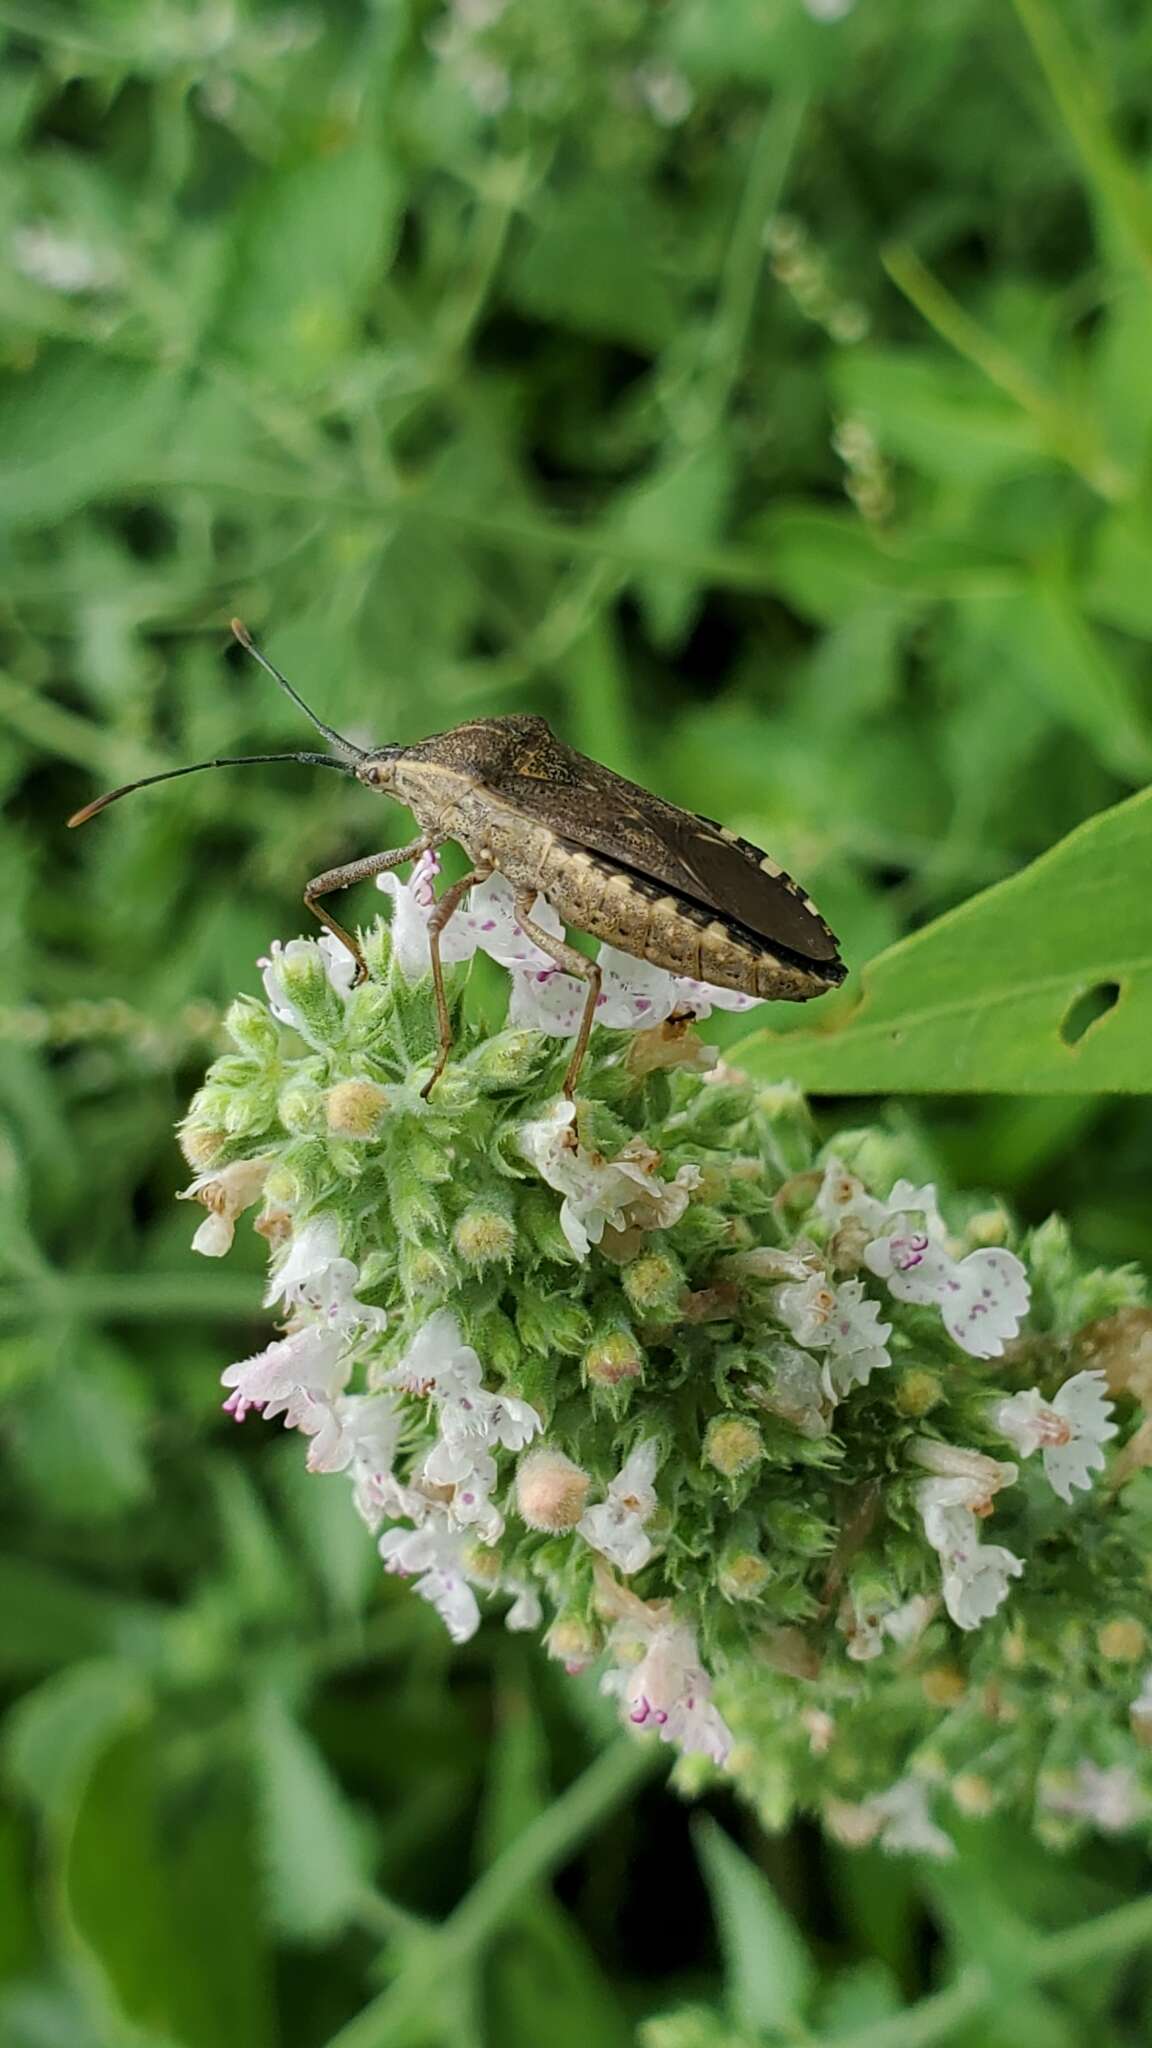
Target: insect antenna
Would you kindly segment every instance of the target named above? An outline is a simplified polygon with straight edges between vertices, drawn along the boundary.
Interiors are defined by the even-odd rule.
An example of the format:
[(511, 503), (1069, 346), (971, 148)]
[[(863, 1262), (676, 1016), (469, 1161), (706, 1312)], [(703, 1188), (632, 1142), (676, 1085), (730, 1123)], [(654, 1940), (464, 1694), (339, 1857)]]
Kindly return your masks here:
[(314, 713), (280, 670), (276, 668), (257, 646), (242, 621), (235, 618), (230, 622), (232, 632), (238, 642), (274, 680), (319, 731), (334, 745), (344, 750), (350, 759), (365, 759), (365, 752), (325, 723)]
[(290, 761), (333, 768), (345, 773), (353, 772), (348, 762), (328, 755), (310, 752), (265, 754), (245, 757), (220, 757), (146, 776), (101, 795), (69, 817), (68, 827), (79, 826), (117, 800), (143, 787), (208, 769), (273, 762)]

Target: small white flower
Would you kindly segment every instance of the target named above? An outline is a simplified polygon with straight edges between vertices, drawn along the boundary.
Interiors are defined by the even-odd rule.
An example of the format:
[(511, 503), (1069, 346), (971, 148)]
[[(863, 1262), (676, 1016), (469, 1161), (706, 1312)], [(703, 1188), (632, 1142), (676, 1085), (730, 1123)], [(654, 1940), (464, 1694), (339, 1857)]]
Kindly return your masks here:
[(867, 1383), (873, 1371), (887, 1367), (892, 1363), (886, 1342), (891, 1333), (891, 1325), (880, 1321), (880, 1307), (865, 1293), (862, 1282), (850, 1280), (838, 1285), (824, 1370), (825, 1389), (832, 1400), (841, 1399), (855, 1387)]
[(177, 1199), (198, 1201), (209, 1211), (193, 1237), (192, 1249), (205, 1256), (222, 1257), (233, 1244), (236, 1218), (261, 1198), (270, 1162), (266, 1157), (249, 1160), (239, 1160), (220, 1168), (210, 1169), (198, 1175)]
[[(403, 882), (392, 872), (377, 876), (377, 887), (392, 900), (391, 929), (393, 953), (406, 979), (414, 982), (430, 970), (428, 923), (436, 904), (435, 880), (440, 870), (439, 855), (428, 851), (414, 862), (408, 882)], [(440, 952), (445, 964), (461, 962), (470, 958), (477, 947), (465, 912), (459, 910), (441, 932)]]
[(563, 1195), (559, 1223), (576, 1257), (586, 1258), (592, 1245), (601, 1243), (606, 1229), (623, 1230), (631, 1225), (643, 1229), (667, 1228), (679, 1218), (700, 1181), (699, 1169), (691, 1165), (681, 1167), (673, 1182), (663, 1181), (655, 1175), (660, 1156), (639, 1140), (633, 1140), (615, 1160), (608, 1160), (581, 1147), (575, 1129), (576, 1105), (560, 1097), (542, 1117), (521, 1124), (516, 1138), (520, 1150), (550, 1187)]
[(923, 1480), (916, 1488), (916, 1499), (927, 1540), (940, 1558), (945, 1609), (959, 1628), (970, 1631), (995, 1614), (1008, 1593), (1010, 1581), (1023, 1573), (1023, 1562), (1005, 1547), (981, 1542), (979, 1514), (968, 1504), (978, 1483), (962, 1477)]
[(1056, 1781), (1045, 1784), (1041, 1792), (1041, 1803), (1049, 1811), (1089, 1821), (1105, 1833), (1120, 1834), (1148, 1816), (1149, 1800), (1135, 1772), (1128, 1766), (1119, 1764), (1106, 1768), (1084, 1759), (1066, 1784)]
[(410, 1530), (396, 1527), (385, 1530), (377, 1545), (388, 1572), (415, 1579), (413, 1590), (437, 1610), (453, 1642), (462, 1643), (474, 1635), (481, 1622), (477, 1600), (466, 1578), (463, 1561), (465, 1539), (461, 1535), (429, 1525)]
[(950, 1337), (973, 1357), (984, 1358), (1002, 1355), (1006, 1342), (1015, 1337), (1029, 1304), (1030, 1292), (1025, 1266), (1013, 1253), (998, 1249), (979, 1249), (957, 1262), (926, 1227), (918, 1226), (901, 1217), (895, 1230), (870, 1242), (864, 1249), (864, 1261), (871, 1272), (883, 1279), (896, 1299), (920, 1305), (936, 1305)]
[(491, 1545), (498, 1541), (504, 1527), (504, 1518), (490, 1498), (498, 1477), (496, 1461), (487, 1450), (474, 1443), (461, 1442), (451, 1443), (442, 1438), (428, 1453), (423, 1464), (423, 1479), (434, 1486), (454, 1489), (446, 1511), (452, 1527), (474, 1527), (481, 1542)]
[(628, 1577), (643, 1567), (654, 1552), (644, 1526), (659, 1504), (653, 1483), (659, 1459), (659, 1446), (656, 1438), (647, 1438), (633, 1449), (617, 1476), (609, 1483), (605, 1501), (585, 1510), (576, 1528), (590, 1545)]
[(441, 1309), (422, 1324), (400, 1362), (387, 1375), (388, 1382), (412, 1393), (424, 1394), (439, 1393), (455, 1397), (479, 1387), (482, 1379), (481, 1363), (475, 1350), (464, 1342), (456, 1317), (447, 1309)]
[(323, 1463), (314, 1437), (308, 1461), (311, 1470), (350, 1472), (355, 1508), (370, 1529), (376, 1529), (387, 1512), (395, 1487), (392, 1469), (403, 1428), (404, 1417), (397, 1401), (388, 1393), (340, 1396), (334, 1404), (335, 1432)]
[(442, 1442), (450, 1448), (468, 1447), (470, 1451), (497, 1444), (510, 1451), (522, 1450), (542, 1427), (539, 1415), (532, 1405), (513, 1396), (491, 1392), (482, 1385), (483, 1369), (477, 1352), (463, 1340), (458, 1322), (450, 1310), (441, 1309), (422, 1325), (399, 1364), (386, 1375), (386, 1383), (433, 1399)]
[(910, 1443), (909, 1452), (913, 1461), (945, 1483), (936, 1487), (930, 1499), (937, 1505), (962, 1506), (978, 1516), (988, 1516), (995, 1494), (1016, 1482), (1018, 1467), (1010, 1462), (993, 1459), (980, 1452), (927, 1437), (917, 1437)]
[(1045, 1402), (1036, 1387), (1004, 1400), (994, 1409), (994, 1425), (1012, 1444), (1022, 1458), (1041, 1450), (1045, 1474), (1054, 1490), (1066, 1503), (1071, 1503), (1073, 1488), (1091, 1488), (1091, 1473), (1106, 1465), (1102, 1444), (1117, 1434), (1117, 1427), (1111, 1419), (1114, 1409), (1106, 1394), (1107, 1381), (1103, 1371), (1083, 1371), (1065, 1382), (1050, 1404)]
[(836, 1290), (823, 1272), (813, 1272), (802, 1280), (783, 1285), (775, 1289), (774, 1298), (776, 1313), (797, 1343), (806, 1348), (823, 1348), (831, 1342), (833, 1320), (837, 1306)]
[(937, 1860), (948, 1860), (956, 1855), (956, 1844), (932, 1819), (929, 1807), (928, 1789), (921, 1779), (906, 1777), (863, 1803), (866, 1812), (880, 1822), (877, 1838), (881, 1847), (890, 1853), (922, 1854)]
[(1140, 1690), (1132, 1701), (1129, 1711), (1130, 1715), (1135, 1721), (1147, 1724), (1152, 1723), (1152, 1667), (1149, 1667), (1144, 1674)]
[[(732, 1744), (731, 1732), (711, 1699), (712, 1682), (701, 1664), (694, 1631), (685, 1624), (670, 1620), (658, 1620), (644, 1631), (640, 1661), (609, 1671), (601, 1682), (601, 1690), (619, 1699), (629, 1721), (636, 1727), (657, 1730), (662, 1741), (672, 1744), (686, 1754), (702, 1753), (720, 1767), (726, 1763)], [(636, 1623), (630, 1620), (624, 1633), (635, 1635)]]
[(878, 1305), (866, 1294), (862, 1282), (853, 1279), (836, 1286), (822, 1272), (815, 1272), (804, 1279), (778, 1287), (774, 1294), (776, 1313), (800, 1345), (826, 1352), (822, 1373), (823, 1391), (830, 1402), (842, 1398), (855, 1386), (865, 1384), (874, 1370), (891, 1365), (887, 1344), (892, 1325), (880, 1322)]
[(388, 1320), (384, 1309), (359, 1302), (354, 1294), (359, 1281), (359, 1268), (339, 1253), (339, 1225), (333, 1215), (323, 1212), (310, 1219), (292, 1236), (269, 1282), (264, 1305), (271, 1306), (282, 1301), (289, 1313), (311, 1310), (328, 1330), (384, 1329)]
[(275, 940), (271, 943), (270, 957), (259, 960), (266, 996), (273, 1015), (315, 1048), (318, 1042), (287, 991), (283, 971), (285, 962), (308, 959), (312, 955), (318, 956), (329, 984), (341, 998), (346, 999), (352, 988), (356, 971), (356, 962), (346, 947), (327, 931), (317, 940), (297, 938), (284, 944)]
[(265, 1350), (225, 1369), (221, 1383), (232, 1390), (224, 1408), (241, 1422), (251, 1407), (261, 1410), (266, 1421), (283, 1414), (287, 1425), (315, 1437), (329, 1421), (336, 1398), (343, 1392), (351, 1373), (352, 1361), (346, 1351), (341, 1334), (310, 1324), (269, 1345)]
[(48, 221), (35, 221), (18, 225), (12, 232), (10, 246), (14, 266), (22, 275), (52, 291), (69, 297), (104, 290), (120, 282), (123, 270), (119, 260), (110, 250), (102, 250), (75, 234), (67, 233)]
[(781, 1343), (766, 1354), (765, 1363), (770, 1378), (752, 1383), (750, 1393), (756, 1405), (790, 1423), (804, 1435), (816, 1439), (828, 1435), (831, 1425), (825, 1402), (823, 1368), (809, 1353)]
[(914, 1643), (925, 1630), (938, 1608), (938, 1601), (931, 1596), (915, 1595), (894, 1607), (866, 1606), (853, 1596), (849, 1596), (842, 1605), (837, 1624), (846, 1639), (847, 1655), (855, 1662), (871, 1661), (883, 1653), (885, 1637), (901, 1647)]
[(814, 1204), (816, 1215), (831, 1233), (851, 1222), (875, 1235), (881, 1231), (889, 1213), (887, 1205), (869, 1193), (861, 1182), (836, 1155), (830, 1155), (824, 1165), (822, 1182)]
[(502, 1585), (502, 1590), (514, 1595), (513, 1603), (505, 1616), (505, 1626), (508, 1631), (532, 1633), (539, 1629), (543, 1620), (543, 1610), (539, 1592), (525, 1581), (510, 1579)]

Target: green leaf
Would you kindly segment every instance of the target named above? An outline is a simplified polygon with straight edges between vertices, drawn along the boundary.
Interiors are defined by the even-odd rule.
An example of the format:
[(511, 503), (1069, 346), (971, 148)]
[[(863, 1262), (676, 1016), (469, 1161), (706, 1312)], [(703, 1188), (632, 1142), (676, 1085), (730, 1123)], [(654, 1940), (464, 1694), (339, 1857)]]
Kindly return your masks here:
[(10, 527), (47, 523), (80, 506), (113, 496), (161, 446), (182, 386), (172, 372), (156, 372), (114, 357), (62, 346), (50, 350), (22, 375), (7, 377), (4, 395), (4, 433), (0, 456), (0, 499), (4, 520)]
[(1118, 656), (1088, 624), (1071, 593), (1054, 580), (1035, 579), (1015, 594), (979, 601), (978, 610), (989, 638), (998, 652), (1003, 689), (1027, 689), (1058, 723), (1078, 733), (1104, 766), (1126, 783), (1140, 783), (1152, 774), (1152, 726), (1133, 679)]
[(146, 1716), (149, 1694), (138, 1675), (121, 1659), (79, 1662), (53, 1675), (14, 1704), (5, 1727), (4, 1758), (7, 1778), (14, 1788), (39, 1806), (50, 1820), (67, 1822), (97, 1757), (127, 1725)]
[(278, 1926), (291, 1938), (313, 1941), (329, 1939), (347, 1923), (367, 1882), (364, 1835), (318, 1748), (274, 1692), (263, 1693), (253, 1718), (253, 1754), (258, 1776), (262, 1850), (272, 1909)]
[(1046, 459), (1032, 421), (1017, 407), (991, 390), (986, 380), (962, 364), (909, 349), (860, 349), (841, 356), (836, 364), (835, 385), (843, 407), (872, 431), (884, 452), (900, 456), (930, 476), (960, 482), (981, 483), (1016, 474)]
[(757, 1032), (731, 1049), (733, 1062), (759, 1075), (792, 1078), (811, 1091), (841, 1093), (1004, 1091), (1023, 1093), (1151, 1092), (1152, 1076), (1152, 791), (1145, 791), (1084, 824), (1035, 863), (878, 956), (863, 972), (861, 998), (832, 1031)]
[[(731, 453), (725, 441), (718, 437), (685, 453), (676, 451), (629, 492), (619, 511), (621, 532), (630, 540), (657, 551), (705, 551), (719, 540), (731, 498), (734, 474)], [(701, 595), (698, 580), (673, 571), (645, 570), (636, 575), (637, 592), (655, 646), (669, 650), (679, 645), (690, 628)]]
[(44, 1671), (81, 1657), (99, 1654), (113, 1647), (129, 1624), (152, 1619), (149, 1611), (50, 1569), (18, 1558), (0, 1559), (0, 1673), (13, 1674)]
[(628, 344), (640, 350), (660, 348), (674, 330), (677, 311), (659, 257), (663, 216), (643, 188), (620, 180), (598, 184), (587, 178), (578, 187), (539, 200), (535, 233), (513, 272), (514, 293), (529, 313), (595, 336)]
[(697, 1853), (710, 1894), (725, 1960), (725, 1981), (728, 2006), (737, 2025), (758, 2030), (784, 2029), (799, 2030), (816, 1984), (816, 1966), (791, 1917), (784, 1910), (765, 1876), (714, 1821), (702, 1817), (693, 1828)]
[(270, 173), (243, 207), (235, 240), (233, 268), (220, 327), (220, 340), (276, 383), (307, 388), (354, 344), (362, 310), (390, 266), (400, 213), (400, 189), (393, 169), (365, 121), (353, 142)]
[(258, 1920), (259, 1892), (251, 1851), (250, 1820), (241, 1788), (222, 1777), (170, 1788), (162, 1770), (162, 1754), (150, 1730), (127, 1735), (105, 1752), (88, 1783), (70, 1839), (63, 1879), (74, 1932), (98, 1965), (119, 2010), (127, 2019), (187, 2048), (266, 2048), (272, 2038), (268, 1968)]

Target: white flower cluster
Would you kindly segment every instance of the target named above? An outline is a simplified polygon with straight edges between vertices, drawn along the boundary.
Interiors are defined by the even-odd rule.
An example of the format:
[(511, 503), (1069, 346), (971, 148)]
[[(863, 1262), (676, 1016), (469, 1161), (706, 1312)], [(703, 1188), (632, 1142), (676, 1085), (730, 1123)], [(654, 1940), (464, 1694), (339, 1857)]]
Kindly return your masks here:
[[(558, 1037), (574, 1036), (579, 1026), (587, 990), (578, 979), (563, 972), (521, 929), (516, 919), (513, 889), (500, 875), (472, 888), (467, 901), (450, 919), (441, 936), (440, 949), (444, 963), (461, 963), (481, 951), (509, 971), (512, 981), (508, 1024)], [(597, 1022), (618, 1031), (649, 1028), (679, 1013), (705, 1018), (716, 1008), (741, 1011), (754, 1007), (757, 999), (665, 971), (602, 944), (598, 957), (603, 977), (596, 1013)], [(419, 979), (429, 968), (427, 925), (437, 900), (434, 886), (440, 862), (433, 852), (417, 859), (407, 884), (386, 873), (377, 878), (378, 887), (391, 899), (393, 943), (398, 964), (408, 980)], [(565, 929), (551, 905), (538, 895), (531, 913), (536, 924), (561, 939)]]
[[(309, 1470), (344, 1475), (388, 1571), (408, 1579), (458, 1643), (478, 1629), (485, 1596), (502, 1595), (509, 1629), (544, 1629), (547, 1650), (573, 1672), (606, 1659), (605, 1687), (628, 1725), (749, 1777), (747, 1732), (766, 1754), (783, 1743), (795, 1792), (847, 1838), (942, 1856), (950, 1847), (933, 1811), (940, 1762), (875, 1721), (877, 1749), (857, 1783), (882, 1789), (855, 1804), (830, 1798), (817, 1761), (848, 1738), (844, 1697), (862, 1712), (932, 1659), (940, 1632), (986, 1628), (1021, 1578), (1046, 1595), (1062, 1548), (1049, 1490), (1067, 1507), (1103, 1467), (1114, 1423), (1101, 1334), (1082, 1348), (1050, 1335), (1052, 1277), (1037, 1247), (1042, 1309), (1025, 1339), (1029, 1273), (1014, 1252), (949, 1236), (933, 1187), (900, 1180), (882, 1197), (833, 1155), (819, 1165), (796, 1092), (682, 1069), (651, 1085), (670, 1031), (594, 1051), (581, 1104), (538, 1096), (539, 1046), (510, 1042), (486, 1069), (475, 1022), (463, 1015), (457, 1083), (429, 1106), (418, 1092), (418, 1047), (434, 1042), (428, 944), (437, 866), (425, 858), (406, 885), (389, 878), (393, 967), (353, 999), (351, 957), (330, 938), (274, 946), (262, 969), (270, 1016), (305, 1041), (293, 1052), (258, 1005), (237, 1003), (227, 1026), (236, 1049), (214, 1067), (185, 1127), (201, 1254), (221, 1257), (246, 1209), (269, 1244), (276, 1339), (224, 1373), (229, 1413), (279, 1418), (306, 1440)], [(497, 881), (478, 887), (444, 934), (448, 960), (485, 950), (510, 973), (516, 1021), (558, 1034), (575, 1028), (584, 991), (540, 955), (517, 923), (510, 890)], [(1125, 1754), (1100, 1743), (1091, 1775), (1034, 1768), (1026, 1792), (1051, 1835), (1082, 1819), (1106, 1829), (1137, 1809), (1116, 1774)], [(606, 954), (603, 1017), (634, 1031), (711, 1000), (707, 991)], [(1119, 1594), (1099, 1652), (1104, 1662), (1144, 1657), (1145, 1639)], [(1152, 1746), (1152, 1673), (1118, 1698), (1128, 1745)], [(863, 1133), (831, 1148), (862, 1159), (879, 1148)], [(992, 1797), (975, 1771), (963, 1798)], [(814, 1687), (798, 1712), (785, 1687)]]
[[(482, 1363), (449, 1310), (441, 1308), (422, 1324), (403, 1355), (365, 1394), (347, 1392), (353, 1372), (386, 1322), (384, 1312), (357, 1301), (358, 1268), (341, 1255), (336, 1217), (322, 1212), (302, 1224), (279, 1257), (266, 1301), (285, 1306), (288, 1334), (223, 1373), (227, 1410), (240, 1422), (252, 1408), (309, 1437), (308, 1470), (350, 1475), (356, 1509), (378, 1538), (378, 1549), (388, 1571), (413, 1580), (413, 1590), (436, 1609), (454, 1642), (465, 1642), (480, 1626), (481, 1614), (474, 1587), (513, 1595), (506, 1626), (534, 1630), (543, 1620), (540, 1598), (529, 1584), (484, 1571), (473, 1545), (495, 1550), (506, 1524), (493, 1496), (502, 1479), (497, 1452), (520, 1454), (541, 1431), (541, 1417), (528, 1402), (485, 1388)], [(653, 1612), (609, 1578), (617, 1603), (627, 1600), (630, 1629), (621, 1666), (604, 1679), (632, 1724), (657, 1729), (664, 1740), (723, 1762), (729, 1739), (688, 1626)], [(661, 1452), (655, 1438), (636, 1443), (603, 1497), (565, 1526), (626, 1578), (640, 1571), (655, 1553), (645, 1526), (658, 1505), (654, 1482)], [(541, 1449), (523, 1467), (547, 1487), (550, 1461), (581, 1481), (580, 1506), (588, 1479), (561, 1454)], [(398, 1455), (422, 1439), (429, 1419), (436, 1436), (404, 1480), (393, 1470)]]
[[(814, 1208), (835, 1246), (847, 1244), (896, 1300), (937, 1309), (948, 1336), (974, 1359), (998, 1357), (1016, 1336), (1029, 1304), (1029, 1283), (1023, 1263), (1011, 1252), (985, 1247), (954, 1257), (933, 1187), (898, 1181), (885, 1201), (872, 1195), (838, 1158), (828, 1159)], [(935, 1476), (918, 1482), (914, 1495), (926, 1539), (939, 1558), (944, 1606), (957, 1627), (973, 1630), (997, 1611), (1025, 1564), (1009, 1548), (983, 1541), (982, 1532), (996, 1493), (1017, 1480), (1017, 1466), (923, 1437), (913, 1445), (912, 1457)], [(1041, 1449), (1045, 1475), (1062, 1500), (1071, 1501), (1073, 1487), (1090, 1487), (1090, 1473), (1104, 1466), (1102, 1444), (1116, 1434), (1102, 1372), (1086, 1370), (1069, 1379), (1048, 1404), (1036, 1388), (991, 1405), (990, 1423), (1024, 1458)], [(891, 1328), (875, 1321), (878, 1312), (855, 1279), (835, 1285), (822, 1271), (776, 1291), (777, 1311), (799, 1344), (825, 1349), (824, 1393), (835, 1400), (891, 1360), (886, 1347)], [(849, 1614), (850, 1655), (862, 1660), (880, 1653), (884, 1623), (863, 1631)]]

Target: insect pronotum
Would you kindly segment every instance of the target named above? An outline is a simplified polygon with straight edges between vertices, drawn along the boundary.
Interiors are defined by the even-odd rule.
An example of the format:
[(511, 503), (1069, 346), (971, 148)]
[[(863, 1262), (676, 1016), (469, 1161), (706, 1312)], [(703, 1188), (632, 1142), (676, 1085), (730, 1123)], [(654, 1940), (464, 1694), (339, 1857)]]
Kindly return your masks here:
[(512, 885), (520, 927), (559, 968), (586, 983), (586, 1000), (563, 1087), (571, 1097), (585, 1055), (602, 983), (599, 965), (533, 920), (532, 908), (540, 894), (565, 923), (660, 968), (762, 998), (802, 1002), (840, 985), (846, 973), (835, 937), (805, 892), (761, 849), (712, 821), (673, 806), (564, 745), (539, 716), (511, 715), (477, 719), (413, 744), (361, 749), (320, 720), (234, 619), (232, 632), (337, 751), (221, 757), (142, 778), (99, 797), (68, 819), (75, 827), (133, 790), (204, 769), (285, 760), (336, 769), (406, 805), (420, 828), (410, 843), (322, 872), (307, 883), (303, 901), (356, 961), (358, 981), (368, 973), (358, 942), (323, 905), (322, 898), (454, 841), (469, 855), (471, 870), (441, 895), (427, 927), (441, 1050), (423, 1093), (427, 1097), (447, 1062), (453, 1040), (439, 944), (443, 930), (470, 888), (496, 872)]

